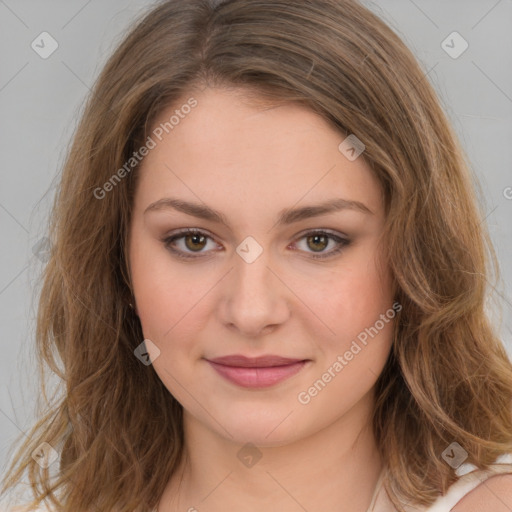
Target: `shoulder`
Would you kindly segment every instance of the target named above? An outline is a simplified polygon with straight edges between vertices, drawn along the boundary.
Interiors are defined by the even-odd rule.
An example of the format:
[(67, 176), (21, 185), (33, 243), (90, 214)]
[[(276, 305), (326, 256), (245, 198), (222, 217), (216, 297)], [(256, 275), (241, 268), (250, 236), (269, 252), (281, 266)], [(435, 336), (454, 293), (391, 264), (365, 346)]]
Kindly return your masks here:
[(490, 477), (484, 481), (459, 501), (451, 510), (451, 512), (510, 512), (512, 509), (512, 474), (505, 474), (501, 475), (495, 475)]

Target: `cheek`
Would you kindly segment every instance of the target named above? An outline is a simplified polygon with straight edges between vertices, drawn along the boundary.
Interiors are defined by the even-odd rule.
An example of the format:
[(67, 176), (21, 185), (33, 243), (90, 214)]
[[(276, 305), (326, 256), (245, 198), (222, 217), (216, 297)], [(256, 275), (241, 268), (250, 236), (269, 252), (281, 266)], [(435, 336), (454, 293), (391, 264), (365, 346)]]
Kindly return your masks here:
[(192, 283), (190, 276), (159, 271), (158, 267), (148, 265), (138, 276), (138, 281), (134, 274), (134, 287), (136, 291), (138, 313), (144, 337), (152, 341), (159, 349), (158, 357), (152, 359), (154, 370), (171, 394), (181, 403), (186, 403), (189, 398), (185, 390), (191, 387), (189, 379), (195, 368), (194, 364), (203, 354), (197, 341), (205, 327), (206, 311), (206, 301), (200, 301), (208, 290), (205, 282)]
[(195, 333), (202, 324), (201, 318), (203, 309), (201, 305), (201, 298), (205, 296), (208, 290), (204, 283), (198, 282), (196, 287), (189, 279), (176, 276), (171, 282), (157, 276), (151, 276), (142, 282), (137, 289), (137, 308), (144, 335), (148, 338), (153, 339), (164, 348), (172, 342), (175, 345), (180, 345), (177, 340), (193, 339)]
[(334, 293), (323, 293), (319, 287), (315, 296), (315, 303), (322, 319), (329, 328), (322, 337), (316, 337), (316, 352), (318, 356), (313, 375), (302, 387), (301, 394), (297, 396), (299, 403), (312, 405), (309, 411), (312, 415), (323, 415), (327, 409), (333, 418), (342, 410), (346, 411), (356, 404), (374, 385), (382, 371), (392, 349), (394, 325), (400, 306), (393, 303), (392, 288), (382, 286), (379, 273), (367, 272), (344, 278), (340, 277)]
[[(310, 282), (303, 282), (302, 295), (308, 298), (307, 303), (318, 318), (322, 320), (326, 327), (324, 339), (334, 340), (330, 345), (344, 345), (366, 329), (374, 325), (393, 306), (393, 294), (392, 281), (389, 269), (378, 266), (374, 254), (371, 250), (355, 252), (353, 257), (349, 258), (338, 268), (316, 279), (313, 287)], [(394, 318), (395, 312), (389, 311), (388, 317)], [(380, 330), (386, 330), (379, 322)]]
[[(298, 302), (296, 310), (304, 310), (303, 321), (306, 332), (315, 326), (323, 331), (320, 351), (342, 350), (361, 333), (374, 325), (377, 320), (391, 308), (393, 300), (389, 272), (378, 267), (375, 256), (376, 252), (374, 245), (368, 244), (349, 253), (339, 266), (329, 270), (319, 266), (317, 271), (306, 274), (298, 268), (283, 271), (286, 280), (293, 284), (294, 292), (307, 306), (309, 312)], [(215, 270), (213, 264), (208, 272), (199, 273), (193, 265), (177, 264), (156, 240), (144, 240), (141, 235), (131, 249), (130, 255), (132, 278), (137, 300), (137, 309), (145, 337), (153, 340), (163, 348), (172, 340), (177, 349), (196, 337), (197, 332), (204, 328), (212, 313), (210, 301), (218, 290), (212, 290), (217, 286), (222, 269)], [(318, 339), (318, 330), (313, 338)]]
[(137, 310), (145, 337), (154, 340), (159, 345), (164, 343), (173, 336), (176, 332), (190, 324), (190, 316), (195, 314), (194, 305), (207, 290), (205, 283), (195, 282), (193, 277), (182, 271), (175, 263), (171, 264), (170, 257), (153, 239), (144, 243), (140, 236), (141, 243), (134, 243), (130, 253), (131, 272), (134, 291), (136, 298)]

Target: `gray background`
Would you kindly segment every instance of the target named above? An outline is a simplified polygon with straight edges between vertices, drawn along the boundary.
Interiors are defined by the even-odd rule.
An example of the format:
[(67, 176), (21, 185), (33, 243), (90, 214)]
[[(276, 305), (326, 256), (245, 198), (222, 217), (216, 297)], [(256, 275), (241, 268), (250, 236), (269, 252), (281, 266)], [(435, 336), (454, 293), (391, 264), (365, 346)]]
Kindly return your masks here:
[[(84, 100), (99, 71), (129, 25), (152, 2), (141, 0), (78, 1), (0, 0), (0, 116), (0, 225), (2, 242), (0, 253), (0, 313), (1, 317), (0, 402), (0, 475), (4, 474), (14, 437), (26, 431), (33, 421), (35, 399), (39, 393), (33, 346), (37, 281), (43, 265), (44, 252), (34, 248), (44, 236), (46, 217), (61, 167)], [(393, 27), (417, 56), (461, 139), (483, 188), (482, 206), (502, 268), (504, 287), (499, 289), (503, 316), (501, 332), (508, 351), (512, 355), (512, 269), (509, 263), (512, 253), (512, 180), (512, 0), (384, 0), (373, 2), (365, 0), (366, 4)], [(58, 48), (48, 59), (42, 59), (30, 46), (43, 31), (49, 32), (58, 43)], [(459, 32), (470, 46), (455, 60), (440, 45), (453, 30)], [(493, 307), (492, 316), (499, 326), (500, 315)]]

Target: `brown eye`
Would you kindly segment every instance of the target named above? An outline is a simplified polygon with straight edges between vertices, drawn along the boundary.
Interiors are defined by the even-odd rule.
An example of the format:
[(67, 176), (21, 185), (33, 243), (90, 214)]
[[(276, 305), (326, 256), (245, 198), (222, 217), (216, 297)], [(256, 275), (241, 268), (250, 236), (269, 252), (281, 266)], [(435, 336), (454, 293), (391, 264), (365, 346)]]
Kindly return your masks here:
[(184, 236), (185, 244), (187, 248), (193, 251), (200, 251), (205, 247), (206, 243), (206, 237), (201, 234), (192, 233)]
[[(178, 257), (184, 259), (192, 259), (206, 256), (213, 251), (210, 250), (204, 250), (210, 240), (214, 244), (214, 240), (207, 234), (194, 229), (187, 229), (162, 240), (166, 248)], [(305, 248), (300, 248), (301, 252), (309, 253), (310, 257), (314, 259), (324, 259), (335, 256), (351, 243), (349, 239), (338, 236), (332, 233), (321, 231), (314, 231), (305, 234), (299, 239), (301, 243), (305, 243)], [(334, 247), (330, 250), (326, 250), (329, 246), (331, 241)]]
[(178, 257), (186, 259), (198, 258), (206, 255), (213, 251), (205, 249), (208, 245), (209, 241), (213, 243), (213, 239), (207, 234), (197, 230), (191, 229), (187, 229), (161, 240), (166, 248)]
[[(324, 259), (335, 256), (343, 251), (343, 249), (350, 245), (351, 240), (326, 231), (318, 230), (305, 233), (296, 243), (301, 251), (308, 253), (311, 258), (316, 259)], [(332, 241), (332, 247), (330, 250), (326, 250), (329, 246)], [(305, 247), (300, 247), (301, 244)]]
[(316, 252), (323, 251), (327, 247), (328, 243), (329, 237), (321, 234), (315, 234), (307, 237), (308, 248), (309, 247)]

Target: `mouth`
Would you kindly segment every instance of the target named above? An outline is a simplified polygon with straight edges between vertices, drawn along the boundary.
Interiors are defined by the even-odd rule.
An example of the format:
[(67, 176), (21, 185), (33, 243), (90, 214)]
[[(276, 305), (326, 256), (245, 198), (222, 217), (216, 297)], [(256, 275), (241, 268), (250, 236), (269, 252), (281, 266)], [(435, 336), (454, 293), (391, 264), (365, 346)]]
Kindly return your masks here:
[(210, 359), (206, 360), (218, 374), (232, 383), (245, 388), (264, 388), (272, 386), (285, 380), (296, 374), (305, 366), (309, 359), (294, 359), (271, 355), (250, 358), (240, 355), (234, 355)]

